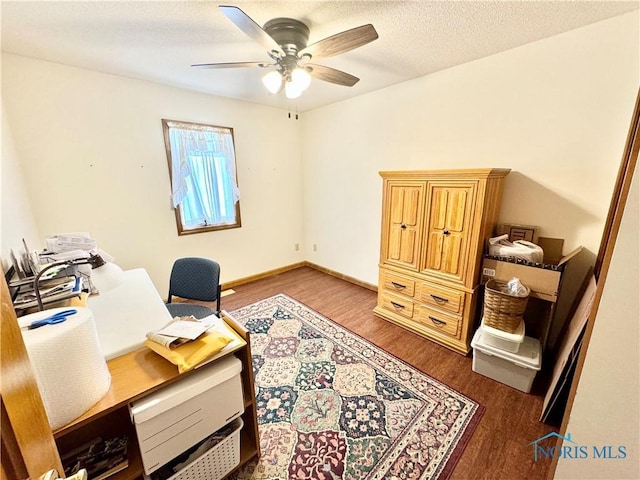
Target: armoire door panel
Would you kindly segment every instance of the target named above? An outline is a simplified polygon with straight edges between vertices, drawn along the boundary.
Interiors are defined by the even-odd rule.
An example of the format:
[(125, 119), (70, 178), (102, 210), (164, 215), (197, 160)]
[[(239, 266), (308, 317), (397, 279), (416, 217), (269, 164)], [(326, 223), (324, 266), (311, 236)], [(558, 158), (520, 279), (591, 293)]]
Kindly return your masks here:
[(391, 227), (389, 238), (388, 258), (402, 262), (414, 264), (417, 260), (416, 253), (416, 230), (414, 229), (402, 228), (398, 226)]
[(468, 195), (466, 190), (455, 190), (449, 192), (448, 199), (448, 204), (446, 210), (446, 216), (445, 229), (449, 231), (462, 232), (465, 224), (465, 218), (468, 204), (467, 199)]
[(451, 235), (445, 237), (443, 244), (444, 245), (440, 270), (453, 275), (458, 275), (460, 272), (460, 255), (462, 248), (462, 240), (460, 236), (451, 234)]
[(446, 189), (439, 189), (437, 188), (433, 190), (430, 208), (431, 208), (430, 227), (433, 229), (445, 229), (446, 225), (446, 221), (448, 193)]
[(401, 233), (402, 231), (398, 225), (390, 227), (388, 244), (387, 253), (387, 258), (394, 260), (400, 260), (401, 244)]
[(400, 266), (405, 266), (417, 271), (419, 259), (419, 244), (422, 226), (424, 183), (390, 183), (387, 192), (387, 196), (390, 200), (389, 207), (389, 223), (387, 227), (387, 242), (386, 255), (382, 257), (384, 262), (389, 261)]
[(441, 268), (441, 263), (443, 255), (443, 235), (437, 232), (431, 232), (429, 235), (429, 239), (427, 249), (427, 269), (440, 270)]
[(474, 183), (433, 182), (429, 184), (427, 201), (429, 205), (427, 222), (429, 240), (426, 245), (424, 271), (435, 274), (444, 274), (450, 280), (465, 282), (464, 274), (465, 257), (470, 219), (473, 207), (473, 201)]
[(405, 229), (401, 231), (400, 258), (398, 259), (402, 262), (413, 264), (417, 262), (416, 253), (416, 233), (415, 229)]
[(402, 220), (406, 226), (416, 227), (419, 221), (418, 217), (420, 209), (421, 190), (417, 188), (406, 188), (404, 195), (404, 206)]
[(390, 206), (390, 220), (392, 225), (396, 224), (400, 225), (403, 220), (403, 216), (405, 212), (405, 204), (404, 200), (405, 196), (405, 191), (403, 188), (395, 187), (391, 187), (390, 192), (391, 201)]

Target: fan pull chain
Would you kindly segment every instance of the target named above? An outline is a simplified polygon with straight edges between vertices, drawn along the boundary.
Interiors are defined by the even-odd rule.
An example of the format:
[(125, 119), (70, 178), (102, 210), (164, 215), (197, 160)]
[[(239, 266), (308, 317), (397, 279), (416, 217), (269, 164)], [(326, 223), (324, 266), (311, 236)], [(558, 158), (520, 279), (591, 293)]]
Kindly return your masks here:
[[(299, 119), (299, 115), (297, 110), (297, 106), (296, 104), (295, 115), (295, 120), (297, 120)], [(289, 107), (288, 118), (291, 119), (292, 117), (292, 113), (290, 108)]]

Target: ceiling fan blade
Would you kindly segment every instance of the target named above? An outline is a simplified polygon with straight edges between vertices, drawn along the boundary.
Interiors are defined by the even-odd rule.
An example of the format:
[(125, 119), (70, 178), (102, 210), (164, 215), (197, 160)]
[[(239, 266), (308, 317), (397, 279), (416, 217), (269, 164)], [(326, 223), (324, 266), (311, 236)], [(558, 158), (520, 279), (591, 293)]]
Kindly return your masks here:
[(227, 63), (217, 63), (199, 64), (195, 64), (191, 65), (192, 67), (212, 69), (232, 68), (255, 67), (266, 67), (270, 65), (264, 62), (231, 62)]
[(299, 52), (298, 56), (310, 55), (314, 59), (326, 58), (347, 52), (353, 49), (357, 48), (377, 39), (378, 35), (375, 29), (371, 24), (368, 24), (345, 31), (326, 38), (306, 47)]
[(307, 64), (306, 67), (311, 67), (310, 74), (311, 76), (320, 80), (344, 86), (353, 86), (360, 80), (357, 77), (333, 68), (314, 64)]
[(254, 40), (259, 43), (269, 52), (275, 51), (282, 56), (286, 55), (278, 43), (268, 34), (260, 26), (238, 7), (221, 5), (219, 8), (226, 17), (230, 20), (247, 35)]

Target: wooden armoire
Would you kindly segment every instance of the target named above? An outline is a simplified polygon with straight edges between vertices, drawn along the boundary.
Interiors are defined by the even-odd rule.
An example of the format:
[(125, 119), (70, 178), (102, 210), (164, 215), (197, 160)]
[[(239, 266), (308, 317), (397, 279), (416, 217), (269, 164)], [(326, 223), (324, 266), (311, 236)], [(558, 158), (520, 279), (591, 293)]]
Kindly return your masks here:
[(479, 293), (481, 261), (486, 240), (492, 235), (499, 215), (504, 179), (510, 169), (467, 169), (461, 170), (407, 171), (380, 172), (383, 182), (383, 203), (378, 298), (375, 314), (462, 354), (467, 354), (479, 316), (476, 311)]

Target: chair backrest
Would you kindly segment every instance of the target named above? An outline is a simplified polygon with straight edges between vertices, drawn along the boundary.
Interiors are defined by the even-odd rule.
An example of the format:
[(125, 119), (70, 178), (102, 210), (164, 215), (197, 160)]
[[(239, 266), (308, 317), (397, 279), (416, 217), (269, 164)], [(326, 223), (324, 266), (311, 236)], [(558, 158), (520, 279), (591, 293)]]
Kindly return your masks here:
[(219, 301), (220, 289), (220, 265), (215, 261), (210, 259), (197, 257), (187, 257), (176, 260), (173, 265), (170, 278), (168, 302), (171, 302), (171, 297), (175, 295), (182, 298), (203, 301)]

